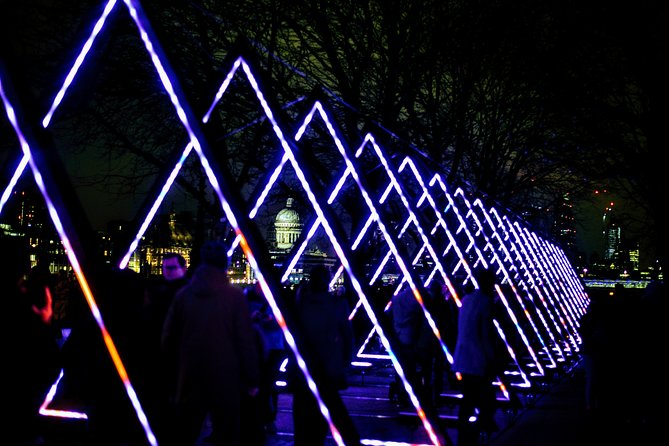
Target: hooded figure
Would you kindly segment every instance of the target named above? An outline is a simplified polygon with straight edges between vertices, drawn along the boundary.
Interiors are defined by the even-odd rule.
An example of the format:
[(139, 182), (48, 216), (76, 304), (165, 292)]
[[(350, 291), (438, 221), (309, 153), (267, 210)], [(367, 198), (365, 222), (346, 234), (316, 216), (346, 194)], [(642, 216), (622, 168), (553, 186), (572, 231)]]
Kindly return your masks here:
[(178, 445), (194, 445), (199, 436), (205, 419), (209, 413), (213, 430), (211, 441), (215, 444), (242, 445), (241, 424), (242, 401), (245, 394), (253, 396), (258, 393), (259, 379), (259, 361), (254, 332), (246, 298), (242, 290), (230, 284), (227, 275), (227, 258), (225, 246), (221, 242), (211, 241), (204, 244), (200, 253), (201, 263), (196, 269), (188, 284), (178, 291), (170, 308), (163, 328), (162, 345), (166, 352), (174, 356), (177, 366), (176, 412)]

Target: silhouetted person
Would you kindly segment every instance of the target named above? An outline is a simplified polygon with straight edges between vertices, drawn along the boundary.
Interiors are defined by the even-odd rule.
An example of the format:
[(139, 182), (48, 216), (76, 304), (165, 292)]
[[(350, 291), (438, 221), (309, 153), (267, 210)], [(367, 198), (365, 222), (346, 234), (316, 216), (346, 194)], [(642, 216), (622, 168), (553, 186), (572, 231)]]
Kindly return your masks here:
[[(390, 307), (396, 354), (407, 379), (416, 393), (420, 393), (422, 388), (419, 373), (419, 354), (427, 349), (428, 336), (425, 332), (425, 318), (422, 308), (418, 302), (411, 288), (407, 287), (393, 296)], [(400, 404), (408, 404), (408, 399), (398, 375), (391, 387), (391, 391), (396, 388)], [(423, 298), (427, 298), (427, 293), (423, 292)], [(421, 344), (419, 348), (419, 340), (421, 340)]]
[[(459, 409), (458, 418), (459, 429), (458, 434), (458, 442), (460, 446), (477, 444), (478, 433), (497, 429), (494, 419), (496, 408), (496, 390), (492, 383), (499, 370), (497, 369), (500, 363), (500, 339), (494, 324), (495, 273), (488, 269), (480, 269), (474, 274), (479, 288), (463, 296), (458, 321), (458, 334), (452, 369), (462, 375), (462, 398)], [(475, 424), (469, 419), (475, 414), (475, 409), (479, 409)]]
[(174, 357), (169, 357), (162, 349), (161, 341), (164, 322), (169, 308), (177, 291), (188, 283), (188, 274), (187, 262), (181, 254), (174, 252), (168, 252), (163, 255), (161, 266), (161, 275), (159, 279), (149, 283), (146, 290), (143, 312), (145, 335), (145, 368), (142, 387), (143, 393), (139, 395), (142, 401), (152, 428), (161, 446), (170, 444), (173, 440), (172, 428), (174, 424), (174, 394), (176, 386), (176, 362)]
[[(418, 335), (415, 346), (417, 364), (417, 390), (425, 409), (434, 409), (436, 401), (435, 394), (435, 380), (439, 381), (434, 374), (439, 373), (442, 377), (444, 372), (443, 363), (445, 356), (440, 343), (421, 308), (418, 321), (419, 325)], [(432, 280), (430, 289), (426, 289), (421, 293), (425, 307), (430, 314), (438, 330), (439, 329), (441, 314), (441, 305), (444, 301), (439, 280)]]
[[(432, 297), (429, 310), (434, 319), (443, 341), (451, 355), (454, 354), (457, 337), (457, 330), (458, 308), (455, 300), (446, 284), (439, 278), (435, 278), (430, 285), (429, 291)], [(437, 342), (436, 349), (433, 361), (433, 396), (435, 402), (438, 403), (441, 393), (444, 389), (445, 383), (450, 383), (450, 379), (445, 379), (445, 374), (451, 375), (451, 369), (441, 345)]]
[(194, 445), (200, 434), (208, 414), (212, 424), (211, 443), (218, 445), (242, 446), (244, 442), (241, 430), (242, 398), (246, 395), (257, 396), (259, 381), (259, 361), (255, 335), (246, 298), (242, 290), (229, 283), (226, 270), (228, 265), (225, 244), (215, 241), (208, 241), (202, 247), (200, 253), (201, 264), (196, 268), (188, 284), (178, 291), (168, 312), (163, 331), (163, 347), (170, 354), (176, 355), (177, 367), (176, 411), (179, 446)]
[(252, 319), (254, 323), (262, 333), (266, 349), (266, 357), (263, 363), (262, 383), (260, 389), (261, 408), (260, 415), (262, 419), (264, 429), (271, 433), (276, 431), (275, 421), (278, 411), (278, 398), (279, 394), (276, 384), (279, 374), (281, 363), (286, 356), (286, 352), (283, 331), (277, 322), (271, 309), (263, 294), (259, 282), (245, 290), (249, 304)]
[[(347, 372), (352, 356), (352, 328), (348, 317), (349, 311), (347, 302), (341, 297), (329, 292), (330, 272), (325, 266), (316, 266), (310, 272), (308, 282), (301, 285), (298, 290), (295, 305), (296, 343), (318, 388), (321, 397), (330, 410), (336, 425), (343, 434), (348, 444), (356, 444), (359, 440), (338, 394), (339, 390), (347, 387)], [(323, 446), (329, 429), (321, 413), (316, 399), (299, 369), (292, 382), (293, 398), (293, 413), (295, 446)]]

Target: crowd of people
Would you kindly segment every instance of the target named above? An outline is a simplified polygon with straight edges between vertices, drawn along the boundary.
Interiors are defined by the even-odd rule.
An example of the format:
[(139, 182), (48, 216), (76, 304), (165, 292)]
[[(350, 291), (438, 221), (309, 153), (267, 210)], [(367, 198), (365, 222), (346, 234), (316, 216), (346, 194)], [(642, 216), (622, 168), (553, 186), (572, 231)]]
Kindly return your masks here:
[[(85, 432), (77, 431), (77, 446), (145, 445), (150, 431), (159, 445), (189, 446), (203, 440), (212, 445), (263, 446), (269, 433), (274, 432), (278, 406), (277, 382), (280, 363), (288, 357), (294, 366), (297, 360), (286, 347), (284, 334), (258, 284), (243, 289), (230, 283), (227, 276), (227, 250), (222, 242), (207, 241), (200, 250), (196, 265), (190, 268), (183, 255), (167, 252), (162, 259), (162, 276), (146, 279), (131, 270), (102, 266), (90, 271), (96, 303), (104, 321), (103, 329), (71, 275), (50, 273), (40, 265), (30, 268), (19, 264), (4, 265), (2, 279), (4, 289), (15, 290), (9, 300), (16, 324), (7, 327), (7, 336), (20, 339), (9, 352), (11, 362), (22, 367), (12, 369), (11, 380), (17, 384), (12, 402), (16, 403), (8, 428), (14, 428), (18, 445), (49, 444), (51, 431), (39, 411), (47, 393), (63, 371), (56, 398), (63, 407), (86, 416)], [(346, 299), (329, 290), (330, 270), (322, 266), (314, 268), (289, 301), (296, 341), (307, 363), (308, 375), (318, 383), (320, 398), (326, 401), (338, 425), (346, 424), (347, 413), (337, 392), (344, 388), (353, 350), (352, 329)], [(295, 445), (323, 445), (330, 430), (302, 371), (294, 367), (295, 374), (289, 375), (293, 402)], [(128, 389), (131, 384), (147, 421), (143, 424)], [(355, 429), (349, 424), (347, 438), (355, 437)], [(127, 372), (128, 380), (118, 379)]]
[[(274, 369), (284, 354), (283, 334), (262, 296), (254, 296), (231, 284), (227, 277), (227, 251), (222, 243), (210, 240), (202, 246), (195, 266), (190, 270), (184, 257), (174, 252), (163, 255), (161, 277), (146, 279), (131, 270), (102, 266), (89, 270), (92, 288), (104, 327), (91, 311), (76, 282), (66, 274), (52, 274), (40, 264), (31, 268), (16, 261), (22, 257), (19, 246), (4, 246), (5, 252), (12, 252), (2, 266), (2, 290), (10, 290), (6, 307), (12, 315), (11, 324), (4, 325), (6, 339), (16, 339), (8, 350), (10, 379), (13, 384), (9, 403), (13, 408), (3, 433), (16, 440), (16, 445), (62, 444), (64, 431), (55, 432), (39, 412), (48, 392), (62, 373), (56, 398), (63, 408), (86, 416), (84, 432), (77, 430), (75, 444), (83, 446), (145, 445), (150, 431), (160, 445), (194, 445), (206, 431), (204, 426), (211, 426), (211, 432), (206, 441), (213, 445), (262, 446), (264, 442), (264, 431), (272, 428), (277, 406)], [(128, 388), (130, 384), (147, 420), (143, 424)], [(243, 431), (252, 423), (257, 439), (252, 443)]]
[[(8, 349), (11, 406), (6, 432), (20, 439), (19, 445), (45, 444), (49, 431), (38, 411), (48, 390), (63, 371), (59, 398), (87, 414), (85, 438), (76, 445), (145, 445), (148, 425), (160, 445), (195, 446), (209, 425), (208, 444), (262, 446), (276, 429), (279, 391), (276, 386), (280, 363), (288, 357), (288, 390), (291, 394), (295, 446), (324, 446), (331, 421), (349, 445), (361, 442), (339, 393), (346, 388), (356, 335), (350, 319), (351, 295), (331, 291), (332, 273), (324, 266), (314, 267), (294, 294), (285, 297), (286, 318), (305, 367), (299, 367), (295, 352), (287, 348), (284, 333), (258, 284), (243, 289), (228, 282), (225, 244), (211, 240), (203, 245), (193, 268), (178, 253), (166, 253), (162, 260), (162, 276), (146, 280), (133, 271), (104, 267), (96, 270), (94, 292), (110, 338), (101, 335), (101, 327), (70, 276), (50, 273), (40, 264), (30, 267), (15, 261), (2, 263), (0, 279), (12, 317), (4, 327), (6, 338), (17, 339)], [(509, 361), (495, 325), (496, 276), (491, 270), (481, 269), (474, 272), (475, 287), (458, 291), (460, 309), (444, 282), (435, 277), (429, 288), (418, 287), (423, 306), (409, 287), (391, 297), (389, 315), (391, 344), (414, 391), (428, 413), (434, 409), (445, 386), (456, 385), (462, 392), (458, 420), (458, 446), (476, 445), (481, 433), (495, 430), (495, 381)], [(622, 407), (638, 407), (635, 417), (651, 420), (658, 396), (653, 387), (662, 379), (652, 361), (664, 312), (661, 284), (653, 282), (639, 301), (619, 285), (609, 294), (591, 292), (591, 303), (581, 322), (582, 353), (586, 374), (586, 409), (610, 419), (612, 414), (626, 413)], [(148, 422), (143, 427), (110, 349), (112, 338)], [(613, 393), (621, 370), (632, 374), (641, 366), (647, 375), (637, 392)], [(626, 364), (620, 364), (620, 351), (635, 353)], [(454, 356), (452, 364), (445, 360), (444, 347)], [(390, 385), (401, 399), (400, 382)], [(444, 376), (457, 378), (457, 383), (444, 382)], [(430, 325), (423, 310), (427, 310), (435, 323)], [(434, 336), (437, 329), (444, 345)], [(323, 414), (321, 401), (329, 410)], [(319, 391), (313, 392), (312, 379)]]

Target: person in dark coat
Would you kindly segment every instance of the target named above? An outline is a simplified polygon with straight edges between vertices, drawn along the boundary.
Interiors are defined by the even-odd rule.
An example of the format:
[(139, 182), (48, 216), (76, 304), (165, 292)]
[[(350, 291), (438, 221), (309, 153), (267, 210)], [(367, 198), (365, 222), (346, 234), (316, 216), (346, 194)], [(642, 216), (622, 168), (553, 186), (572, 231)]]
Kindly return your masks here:
[(167, 353), (176, 355), (177, 367), (176, 411), (176, 425), (178, 444), (182, 446), (194, 445), (200, 435), (205, 420), (208, 414), (212, 424), (211, 442), (216, 445), (242, 446), (243, 442), (241, 428), (242, 401), (245, 394), (257, 396), (259, 384), (259, 360), (255, 334), (246, 298), (242, 290), (230, 284), (226, 273), (227, 257), (224, 243), (210, 240), (204, 244), (200, 252), (201, 263), (195, 270), (188, 284), (178, 291), (168, 312), (163, 329), (162, 344)]
[[(334, 421), (338, 428), (345, 433), (347, 444), (355, 444), (357, 440), (355, 430), (347, 423), (351, 422), (344, 416), (346, 412), (338, 395), (338, 391), (347, 387), (347, 371), (350, 365), (353, 349), (353, 333), (351, 324), (348, 318), (348, 304), (343, 298), (329, 291), (330, 271), (324, 266), (316, 266), (310, 271), (309, 280), (298, 289), (295, 305), (296, 334), (298, 347), (317, 386), (321, 397), (334, 418), (342, 417)], [(320, 411), (317, 401), (302, 374), (297, 374), (292, 385), (293, 399), (294, 446), (323, 446), (328, 430), (328, 426)]]
[(181, 254), (174, 252), (168, 252), (163, 255), (161, 267), (162, 273), (158, 280), (150, 282), (146, 289), (144, 297), (143, 316), (145, 358), (142, 386), (143, 391), (139, 396), (141, 400), (150, 424), (161, 446), (168, 445), (173, 439), (172, 431), (174, 414), (174, 398), (176, 375), (175, 359), (166, 355), (161, 346), (162, 330), (167, 313), (177, 291), (188, 283), (188, 269), (186, 260)]
[(281, 363), (286, 358), (286, 351), (283, 332), (280, 326), (276, 320), (268, 303), (263, 296), (259, 281), (254, 285), (245, 289), (253, 323), (260, 331), (263, 337), (266, 354), (262, 368), (262, 384), (260, 388), (261, 410), (259, 414), (263, 424), (263, 428), (269, 433), (276, 433), (276, 427), (275, 423), (278, 412), (279, 393), (276, 382), (279, 378)]
[[(424, 402), (428, 401), (424, 398), (424, 390), (429, 386), (427, 381), (433, 367), (427, 365), (433, 357), (436, 339), (426, 319), (421, 305), (416, 298), (413, 291), (410, 287), (405, 287), (403, 290), (393, 296), (390, 309), (392, 315), (393, 333), (397, 341), (396, 346), (396, 353), (406, 376), (415, 393)], [(391, 394), (397, 392), (398, 401), (403, 405), (410, 405), (409, 398), (404, 389), (400, 377), (396, 374), (394, 382), (391, 386)], [(419, 291), (425, 300), (426, 305), (430, 299), (424, 288), (420, 287)]]
[[(463, 395), (458, 414), (459, 431), (458, 445), (469, 445), (476, 444), (476, 433), (495, 430), (494, 414), (496, 409), (495, 389), (493, 382), (498, 372), (497, 368), (503, 361), (501, 339), (494, 324), (495, 286), (496, 277), (494, 271), (487, 269), (479, 269), (475, 277), (479, 288), (463, 296), (458, 322), (458, 332), (452, 370), (459, 373), (462, 378), (462, 391)], [(476, 422), (472, 423), (468, 420), (475, 412), (475, 408), (479, 410)]]

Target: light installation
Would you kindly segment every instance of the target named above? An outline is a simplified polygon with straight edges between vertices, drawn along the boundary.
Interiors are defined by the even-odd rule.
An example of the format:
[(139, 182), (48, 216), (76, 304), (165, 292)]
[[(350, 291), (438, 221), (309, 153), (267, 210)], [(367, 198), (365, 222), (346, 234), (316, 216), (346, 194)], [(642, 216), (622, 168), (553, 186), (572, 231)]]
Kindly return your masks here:
[[(498, 229), (501, 222), (495, 209), (491, 208), (487, 213), (482, 203), (478, 198), (473, 204), (481, 209), (497, 243), (498, 247), (503, 251), (503, 258), (508, 267), (508, 272), (513, 275), (508, 278), (522, 311), (525, 315), (542, 347), (548, 362), (547, 367), (556, 368), (557, 362), (565, 360), (563, 356), (556, 359), (554, 353), (556, 349), (560, 356), (562, 353), (552, 332), (540, 308), (536, 307), (531, 288), (525, 281), (520, 269), (526, 270), (525, 262), (517, 253), (514, 246), (509, 246), (510, 238), (501, 236)], [(542, 326), (537, 326), (533, 314), (540, 319)], [(545, 340), (547, 336), (551, 341)], [(527, 304), (525, 298), (529, 299)]]
[[(472, 211), (478, 209), (485, 224), (480, 221), (481, 225), (481, 230), (490, 245), (496, 252), (495, 256), (500, 264), (500, 268), (504, 277), (504, 281), (509, 287), (518, 304), (520, 316), (523, 316), (532, 329), (535, 339), (540, 343), (541, 349), (540, 353), (550, 362), (546, 365), (551, 368), (556, 368), (556, 363), (549, 346), (543, 336), (529, 308), (525, 303), (517, 286), (517, 282), (510, 276), (515, 268), (511, 259), (511, 255), (503, 241), (497, 232), (495, 226), (489, 213), (487, 212), (480, 199), (476, 199), (472, 205)], [(537, 362), (541, 374), (545, 375), (541, 363)], [(486, 231), (491, 231), (490, 235), (486, 235)]]
[(565, 333), (566, 328), (557, 308), (554, 304), (549, 290), (546, 285), (541, 272), (534, 263), (536, 256), (532, 249), (523, 239), (507, 216), (502, 216), (503, 223), (506, 223), (506, 228), (516, 242), (513, 245), (516, 252), (521, 253), (525, 261), (521, 261), (521, 264), (530, 268), (525, 268), (526, 275), (527, 279), (536, 295), (552, 322), (556, 333), (562, 338), (561, 343), (555, 345), (562, 353), (563, 360), (566, 354), (570, 356), (573, 348), (570, 342), (570, 336)]
[(578, 341), (575, 335), (576, 330), (572, 316), (570, 315), (569, 308), (564, 302), (567, 299), (560, 299), (555, 297), (563, 295), (558, 290), (560, 287), (559, 282), (552, 273), (550, 265), (543, 252), (538, 245), (532, 233), (525, 227), (521, 227), (519, 223), (515, 220), (514, 225), (522, 236), (533, 248), (532, 252), (535, 256), (538, 262), (538, 266), (545, 278), (545, 281), (551, 291), (551, 299), (558, 310), (560, 317), (563, 321), (563, 324), (567, 330), (567, 335), (575, 351), (579, 350)]
[[(466, 218), (471, 218), (474, 224), (473, 225), (476, 229), (475, 236), (479, 236), (484, 244), (483, 252), (489, 252), (489, 258), (490, 266), (495, 268), (497, 275), (502, 275), (502, 283), (509, 283), (508, 278), (508, 273), (498, 256), (496, 250), (491, 243), (489, 239), (483, 231), (484, 226), (473, 211), (472, 206), (468, 199), (465, 197), (462, 189), (458, 188), (454, 194), (457, 197), (464, 203), (467, 209)], [(534, 350), (531, 345), (510, 304), (500, 286), (496, 285), (497, 294), (507, 311), (507, 312), (533, 361), (533, 365), (537, 367), (541, 375), (545, 374)]]
[[(470, 255), (474, 255), (476, 259), (474, 265), (480, 265), (488, 269), (491, 265), (487, 262), (470, 229), (465, 217), (460, 211), (459, 207), (455, 200), (448, 190), (446, 185), (438, 174), (435, 174), (430, 181), (430, 186), (435, 188), (435, 193), (439, 192), (446, 201), (442, 206), (444, 207), (444, 212), (454, 219), (457, 227), (455, 234), (460, 236), (463, 239), (466, 246), (463, 251)], [(509, 354), (518, 369), (517, 375), (521, 377), (521, 383), (511, 383), (518, 387), (530, 387), (531, 384), (526, 374), (521, 367), (513, 347), (509, 343), (503, 329), (497, 321), (495, 321), (498, 334), (503, 340)], [(495, 286), (498, 295), (506, 307), (508, 308), (505, 296), (499, 286)], [(499, 379), (499, 383), (502, 393), (509, 399), (508, 391), (503, 380)], [(475, 287), (479, 287), (474, 277), (470, 277)], [(476, 225), (472, 229), (477, 230)]]
[[(271, 127), (281, 154), (259, 196), (246, 212), (232, 207), (227, 196), (226, 179), (218, 176), (207, 156), (206, 142), (151, 29), (138, 1), (124, 0), (127, 11), (135, 24), (160, 81), (189, 139), (171, 170), (120, 263), (121, 269), (125, 267), (180, 173), (187, 158), (195, 153), (234, 233), (229, 255), (237, 248), (243, 251), (314, 395), (335, 441), (343, 446), (344, 440), (320, 395), (282, 314), (269, 282), (256, 259), (256, 247), (246, 238), (245, 229), (264, 204), (274, 184), (289, 166), (296, 176), (315, 216), (300, 245), (284, 265), (281, 280), (285, 280), (306, 249), (307, 243), (319, 231), (324, 231), (340, 263), (337, 275), (346, 273), (358, 298), (356, 309), (362, 308), (374, 326), (366, 342), (374, 334), (378, 335), (403, 384), (432, 444), (443, 443), (406, 378), (400, 361), (394, 354), (362, 284), (374, 284), (392, 260), (400, 272), (395, 294), (408, 285), (419, 303), (448, 360), (453, 362), (432, 317), (424, 306), (417, 282), (416, 265), (428, 259), (432, 269), (420, 279), (425, 286), (439, 274), (459, 304), (459, 297), (450, 279), (460, 273), (476, 286), (471, 270), (478, 265), (494, 266), (512, 292), (548, 358), (550, 366), (555, 366), (549, 348), (563, 361), (572, 351), (579, 351), (578, 321), (587, 306), (588, 298), (563, 252), (550, 243), (493, 209), (486, 210), (478, 199), (472, 207), (461, 191), (454, 194), (465, 201), (467, 212), (464, 216), (438, 174), (434, 174), (428, 186), (412, 159), (406, 156), (398, 168), (391, 165), (384, 151), (371, 134), (367, 134), (355, 153), (351, 154), (321, 102), (316, 100), (311, 109), (300, 122), (293, 138), (287, 137), (244, 57), (235, 59), (202, 121), (205, 126), (240, 68), (254, 91), (264, 115)], [(0, 75), (0, 92), (6, 114), (18, 139), (22, 154), (15, 170), (0, 198), (0, 214), (23, 172), (29, 167), (46, 205), (85, 298), (102, 334), (107, 349), (150, 444), (157, 444), (119, 354), (108, 332), (76, 253), (70, 242), (70, 230), (63, 225), (59, 209), (54, 205), (32, 154), (35, 145), (25, 133)], [(299, 147), (315, 116), (319, 117), (343, 163), (342, 172), (323, 196), (313, 188), (308, 166), (299, 155)], [(120, 2), (109, 0), (105, 6), (42, 121), (42, 126), (47, 129), (90, 53), (109, 16)], [(356, 191), (364, 205), (361, 224), (349, 239), (333, 224), (333, 207), (343, 198), (342, 189)], [(356, 269), (347, 256), (365, 243), (374, 231), (381, 231), (385, 253), (368, 276)], [(385, 182), (372, 188), (364, 178), (363, 153), (383, 168)], [(51, 389), (40, 411), (44, 415), (85, 419), (86, 413), (49, 409), (49, 405), (62, 375)], [(498, 292), (541, 375), (541, 365), (499, 285)], [(400, 226), (390, 230), (386, 205), (389, 200), (401, 203)], [(538, 328), (515, 287), (519, 285), (530, 298), (543, 325)], [(399, 248), (410, 234), (420, 241), (411, 253)], [(363, 438), (362, 443), (372, 445), (398, 445), (406, 443)], [(417, 212), (426, 201), (429, 205), (429, 214)], [(507, 342), (503, 327), (497, 323), (498, 333)], [(484, 238), (484, 249), (479, 248), (477, 238)], [(515, 353), (508, 343), (509, 352), (518, 364)], [(418, 196), (412, 196), (407, 190), (419, 190)], [(529, 378), (523, 375), (525, 385)]]
[[(296, 133), (295, 140), (299, 141), (316, 112), (319, 114), (345, 163), (346, 168), (343, 177), (350, 174), (357, 187), (357, 191), (362, 197), (372, 218), (384, 235), (384, 239), (389, 249), (393, 253), (398, 264), (418, 301), (422, 304), (421, 297), (407, 267), (387, 229), (359, 175), (353, 160), (349, 155), (331, 121), (325, 112), (320, 102), (316, 102)], [(368, 316), (373, 323), (375, 331), (379, 334), (382, 343), (388, 352), (395, 368), (429, 436), (435, 444), (440, 443), (435, 430), (427, 418), (411, 386), (407, 380), (402, 366), (393, 352), (373, 309), (353, 272), (347, 259), (341, 262), (349, 274), (351, 281)], [(337, 186), (328, 197), (328, 203), (334, 201), (342, 181), (338, 181)], [(320, 211), (318, 211), (318, 220), (327, 231), (329, 224)], [(427, 313), (428, 319), (435, 331), (434, 322)], [(365, 141), (370, 139), (372, 135), (366, 135)]]

